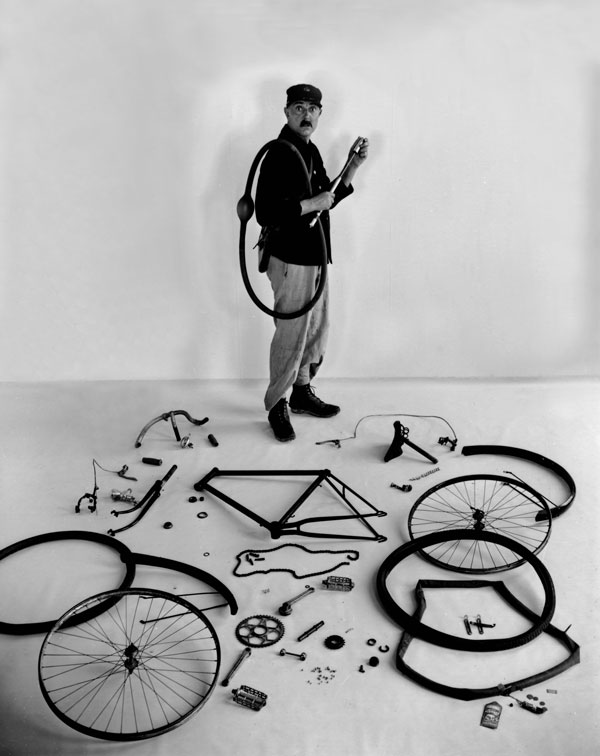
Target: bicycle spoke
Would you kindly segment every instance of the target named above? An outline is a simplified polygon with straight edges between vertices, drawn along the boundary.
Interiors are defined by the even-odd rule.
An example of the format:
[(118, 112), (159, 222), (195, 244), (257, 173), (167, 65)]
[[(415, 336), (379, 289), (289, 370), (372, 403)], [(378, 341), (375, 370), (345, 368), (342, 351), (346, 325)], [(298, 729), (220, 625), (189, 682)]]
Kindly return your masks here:
[[(409, 531), (412, 539), (438, 531), (462, 529), (485, 530), (507, 536), (535, 553), (541, 550), (547, 541), (550, 533), (551, 517), (537, 520), (540, 511), (549, 514), (548, 506), (543, 497), (524, 483), (498, 475), (472, 475), (451, 479), (435, 486), (420, 497), (414, 505), (409, 515)], [(439, 565), (458, 571), (483, 573), (505, 570), (523, 563), (523, 558), (507, 550), (486, 542), (467, 543), (451, 541), (423, 549), (422, 554)]]
[(150, 589), (116, 591), (120, 595), (110, 603), (110, 608), (90, 621), (75, 628), (69, 625), (69, 618), (101, 601), (108, 601), (105, 593), (80, 603), (61, 618), (47, 635), (40, 652), (39, 677), (43, 695), (55, 714), (70, 726), (93, 736), (115, 740), (132, 740), (159, 734), (179, 725), (204, 704), (215, 686), (220, 664), (219, 643), (212, 627), (202, 612), (182, 598)]

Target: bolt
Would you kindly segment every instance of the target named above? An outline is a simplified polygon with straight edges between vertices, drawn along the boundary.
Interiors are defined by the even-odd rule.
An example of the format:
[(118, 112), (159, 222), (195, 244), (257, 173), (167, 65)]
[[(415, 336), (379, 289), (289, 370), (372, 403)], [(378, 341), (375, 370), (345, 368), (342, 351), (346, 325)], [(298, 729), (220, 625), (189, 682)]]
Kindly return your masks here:
[(305, 639), (310, 635), (315, 632), (321, 627), (325, 624), (324, 621), (320, 621), (312, 626), (300, 635), (297, 639), (299, 642)]
[(299, 654), (287, 651), (283, 647), (279, 652), (279, 656), (284, 656), (289, 655), (297, 658), (303, 661), (306, 659), (306, 653), (303, 652)]
[(283, 603), (278, 610), (280, 614), (284, 616), (288, 616), (292, 611), (292, 605), (315, 590), (314, 587), (306, 585), (306, 589), (303, 593), (288, 601)]

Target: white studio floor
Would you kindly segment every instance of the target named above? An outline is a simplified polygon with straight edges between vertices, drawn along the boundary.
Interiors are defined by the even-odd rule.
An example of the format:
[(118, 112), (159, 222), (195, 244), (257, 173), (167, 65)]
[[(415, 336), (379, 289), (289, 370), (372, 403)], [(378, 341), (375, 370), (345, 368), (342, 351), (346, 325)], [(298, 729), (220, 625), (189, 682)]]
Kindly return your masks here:
[[(60, 720), (45, 701), (38, 682), (38, 658), (46, 633), (0, 633), (0, 756), (80, 756), (86, 754), (297, 756), (391, 756), (528, 754), (592, 756), (600, 751), (598, 716), (599, 663), (600, 385), (596, 380), (526, 381), (343, 381), (322, 379), (316, 386), (319, 395), (342, 406), (340, 415), (326, 420), (292, 415), (298, 439), (286, 445), (274, 441), (262, 409), (262, 382), (97, 382), (0, 385), (2, 432), (0, 480), (0, 549), (40, 534), (79, 531), (102, 534), (132, 522), (136, 515), (116, 517), (110, 512), (130, 505), (113, 501), (110, 491), (131, 489), (138, 502), (176, 464), (159, 497), (137, 524), (113, 537), (135, 553), (165, 557), (200, 568), (227, 585), (239, 605), (235, 616), (227, 606), (207, 611), (220, 643), (221, 668), (206, 705), (180, 726), (156, 737), (125, 743), (83, 735)], [(383, 560), (409, 539), (408, 515), (418, 496), (447, 479), (468, 474), (511, 474), (559, 505), (569, 494), (562, 479), (531, 461), (494, 455), (464, 456), (463, 447), (482, 444), (516, 447), (540, 454), (567, 469), (577, 485), (573, 506), (553, 521), (548, 542), (537, 555), (552, 577), (557, 602), (551, 625), (568, 632), (581, 649), (581, 661), (559, 675), (512, 694), (519, 700), (548, 709), (540, 715), (527, 710), (506, 695), (464, 701), (434, 692), (402, 675), (395, 667), (395, 652), (402, 631), (381, 607), (375, 580)], [(215, 467), (225, 471), (329, 471), (371, 506), (388, 514), (368, 520), (385, 541), (347, 539), (350, 534), (372, 537), (362, 520), (339, 520), (319, 524), (345, 537), (339, 539), (287, 535), (275, 541), (260, 525), (208, 492), (194, 491), (194, 485)], [(21, 624), (56, 619), (83, 598), (119, 587), (125, 567), (110, 547), (73, 538), (35, 545), (0, 559), (0, 622)], [(476, 688), (506, 684), (554, 666), (565, 657), (565, 649), (544, 633), (520, 648), (489, 652), (453, 650), (415, 639), (408, 653), (412, 667), (449, 685)], [(500, 638), (520, 633), (521, 622), (501, 599), (467, 587), (450, 595), (426, 594), (430, 624), (465, 640), (464, 613), (495, 625), (479, 638)], [(534, 611), (541, 612), (545, 594), (530, 564), (482, 576), (441, 569), (415, 553), (394, 571), (393, 596), (411, 615), (415, 608), (412, 591), (418, 579), (502, 581)], [(213, 484), (267, 519), (277, 519), (297, 498), (302, 488), (296, 476), (215, 478)], [(243, 649), (239, 629), (246, 619), (262, 615), (277, 619), (275, 641), (254, 649), (227, 688), (221, 682)], [(132, 585), (176, 594), (191, 593), (193, 580), (175, 571), (139, 565)], [(347, 516), (346, 504), (320, 486), (295, 516)], [(408, 427), (411, 441), (438, 459), (435, 465), (405, 443), (402, 455), (384, 462), (397, 419)], [(149, 420), (178, 409), (208, 422), (198, 427), (179, 414), (175, 421), (181, 437), (189, 435), (193, 448), (179, 445), (169, 419), (149, 427), (138, 449), (133, 442)], [(98, 469), (97, 513), (74, 509), (79, 499), (94, 488), (93, 460), (111, 472), (127, 467), (135, 482)], [(232, 691), (244, 685), (267, 694), (267, 704), (258, 712), (234, 703)], [(480, 726), (483, 709), (492, 700), (503, 705), (497, 730)], [(351, 578), (351, 592), (325, 590), (323, 580), (329, 575)], [(233, 574), (254, 569), (258, 552), (289, 546), (265, 557), (270, 570), (248, 575)], [(303, 592), (307, 584), (316, 589), (284, 616), (277, 611), (283, 603)], [(343, 647), (329, 650), (323, 641), (333, 634), (343, 638)], [(296, 637), (320, 620), (324, 626), (300, 643)], [(458, 440), (456, 451), (437, 441), (454, 431)], [(279, 654), (280, 648), (307, 655), (305, 661)], [(143, 464), (142, 456), (162, 458), (162, 466)], [(337, 446), (317, 441), (347, 437)], [(344, 552), (310, 555), (306, 550)], [(413, 486), (404, 492), (390, 484)]]

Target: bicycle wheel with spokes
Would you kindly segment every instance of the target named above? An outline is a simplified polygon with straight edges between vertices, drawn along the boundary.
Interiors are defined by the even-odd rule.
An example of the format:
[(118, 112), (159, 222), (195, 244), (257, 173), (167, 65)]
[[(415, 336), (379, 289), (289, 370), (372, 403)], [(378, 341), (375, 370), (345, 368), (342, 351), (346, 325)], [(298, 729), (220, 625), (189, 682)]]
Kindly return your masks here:
[[(465, 529), (498, 533), (506, 536), (524, 546), (534, 554), (538, 553), (548, 541), (551, 528), (551, 519), (549, 507), (541, 495), (528, 485), (507, 476), (482, 474), (457, 477), (441, 482), (421, 495), (414, 504), (408, 516), (408, 526), (411, 539), (446, 530)], [(484, 541), (443, 541), (419, 552), (431, 562), (454, 571), (481, 574), (503, 571), (523, 564), (524, 559), (515, 553), (511, 558), (511, 552)], [(548, 517), (539, 518), (540, 511)]]
[[(77, 604), (59, 619), (45, 637), (39, 656), (38, 673), (42, 694), (51, 709), (63, 722), (82, 733), (104, 739), (130, 741), (159, 735), (181, 724), (202, 707), (215, 687), (220, 665), (220, 647), (215, 631), (203, 613), (186, 600), (159, 590), (139, 588), (98, 594)], [(90, 620), (73, 626), (73, 617), (110, 599), (112, 607)]]

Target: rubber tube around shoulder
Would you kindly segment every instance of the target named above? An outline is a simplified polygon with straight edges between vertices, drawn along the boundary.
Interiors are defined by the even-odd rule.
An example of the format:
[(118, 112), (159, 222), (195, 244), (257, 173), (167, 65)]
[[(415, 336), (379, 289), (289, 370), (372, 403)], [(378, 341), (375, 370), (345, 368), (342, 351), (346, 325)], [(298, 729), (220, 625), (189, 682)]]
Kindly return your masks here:
[(244, 194), (237, 203), (237, 213), (240, 220), (239, 249), (239, 259), (242, 278), (246, 289), (250, 297), (257, 307), (269, 316), (282, 320), (298, 318), (310, 311), (320, 298), (324, 290), (327, 278), (327, 246), (321, 221), (317, 218), (317, 226), (319, 230), (322, 254), (321, 259), (319, 280), (314, 294), (310, 300), (298, 310), (288, 313), (275, 311), (263, 303), (255, 292), (249, 278), (246, 260), (246, 232), (247, 224), (254, 213), (254, 203), (252, 199), (252, 188), (256, 172), (261, 161), (270, 148), (276, 144), (284, 144), (292, 150), (302, 165), (309, 190), (310, 190), (310, 177), (303, 159), (297, 148), (290, 142), (280, 139), (275, 139), (265, 144), (256, 155), (250, 169)]

